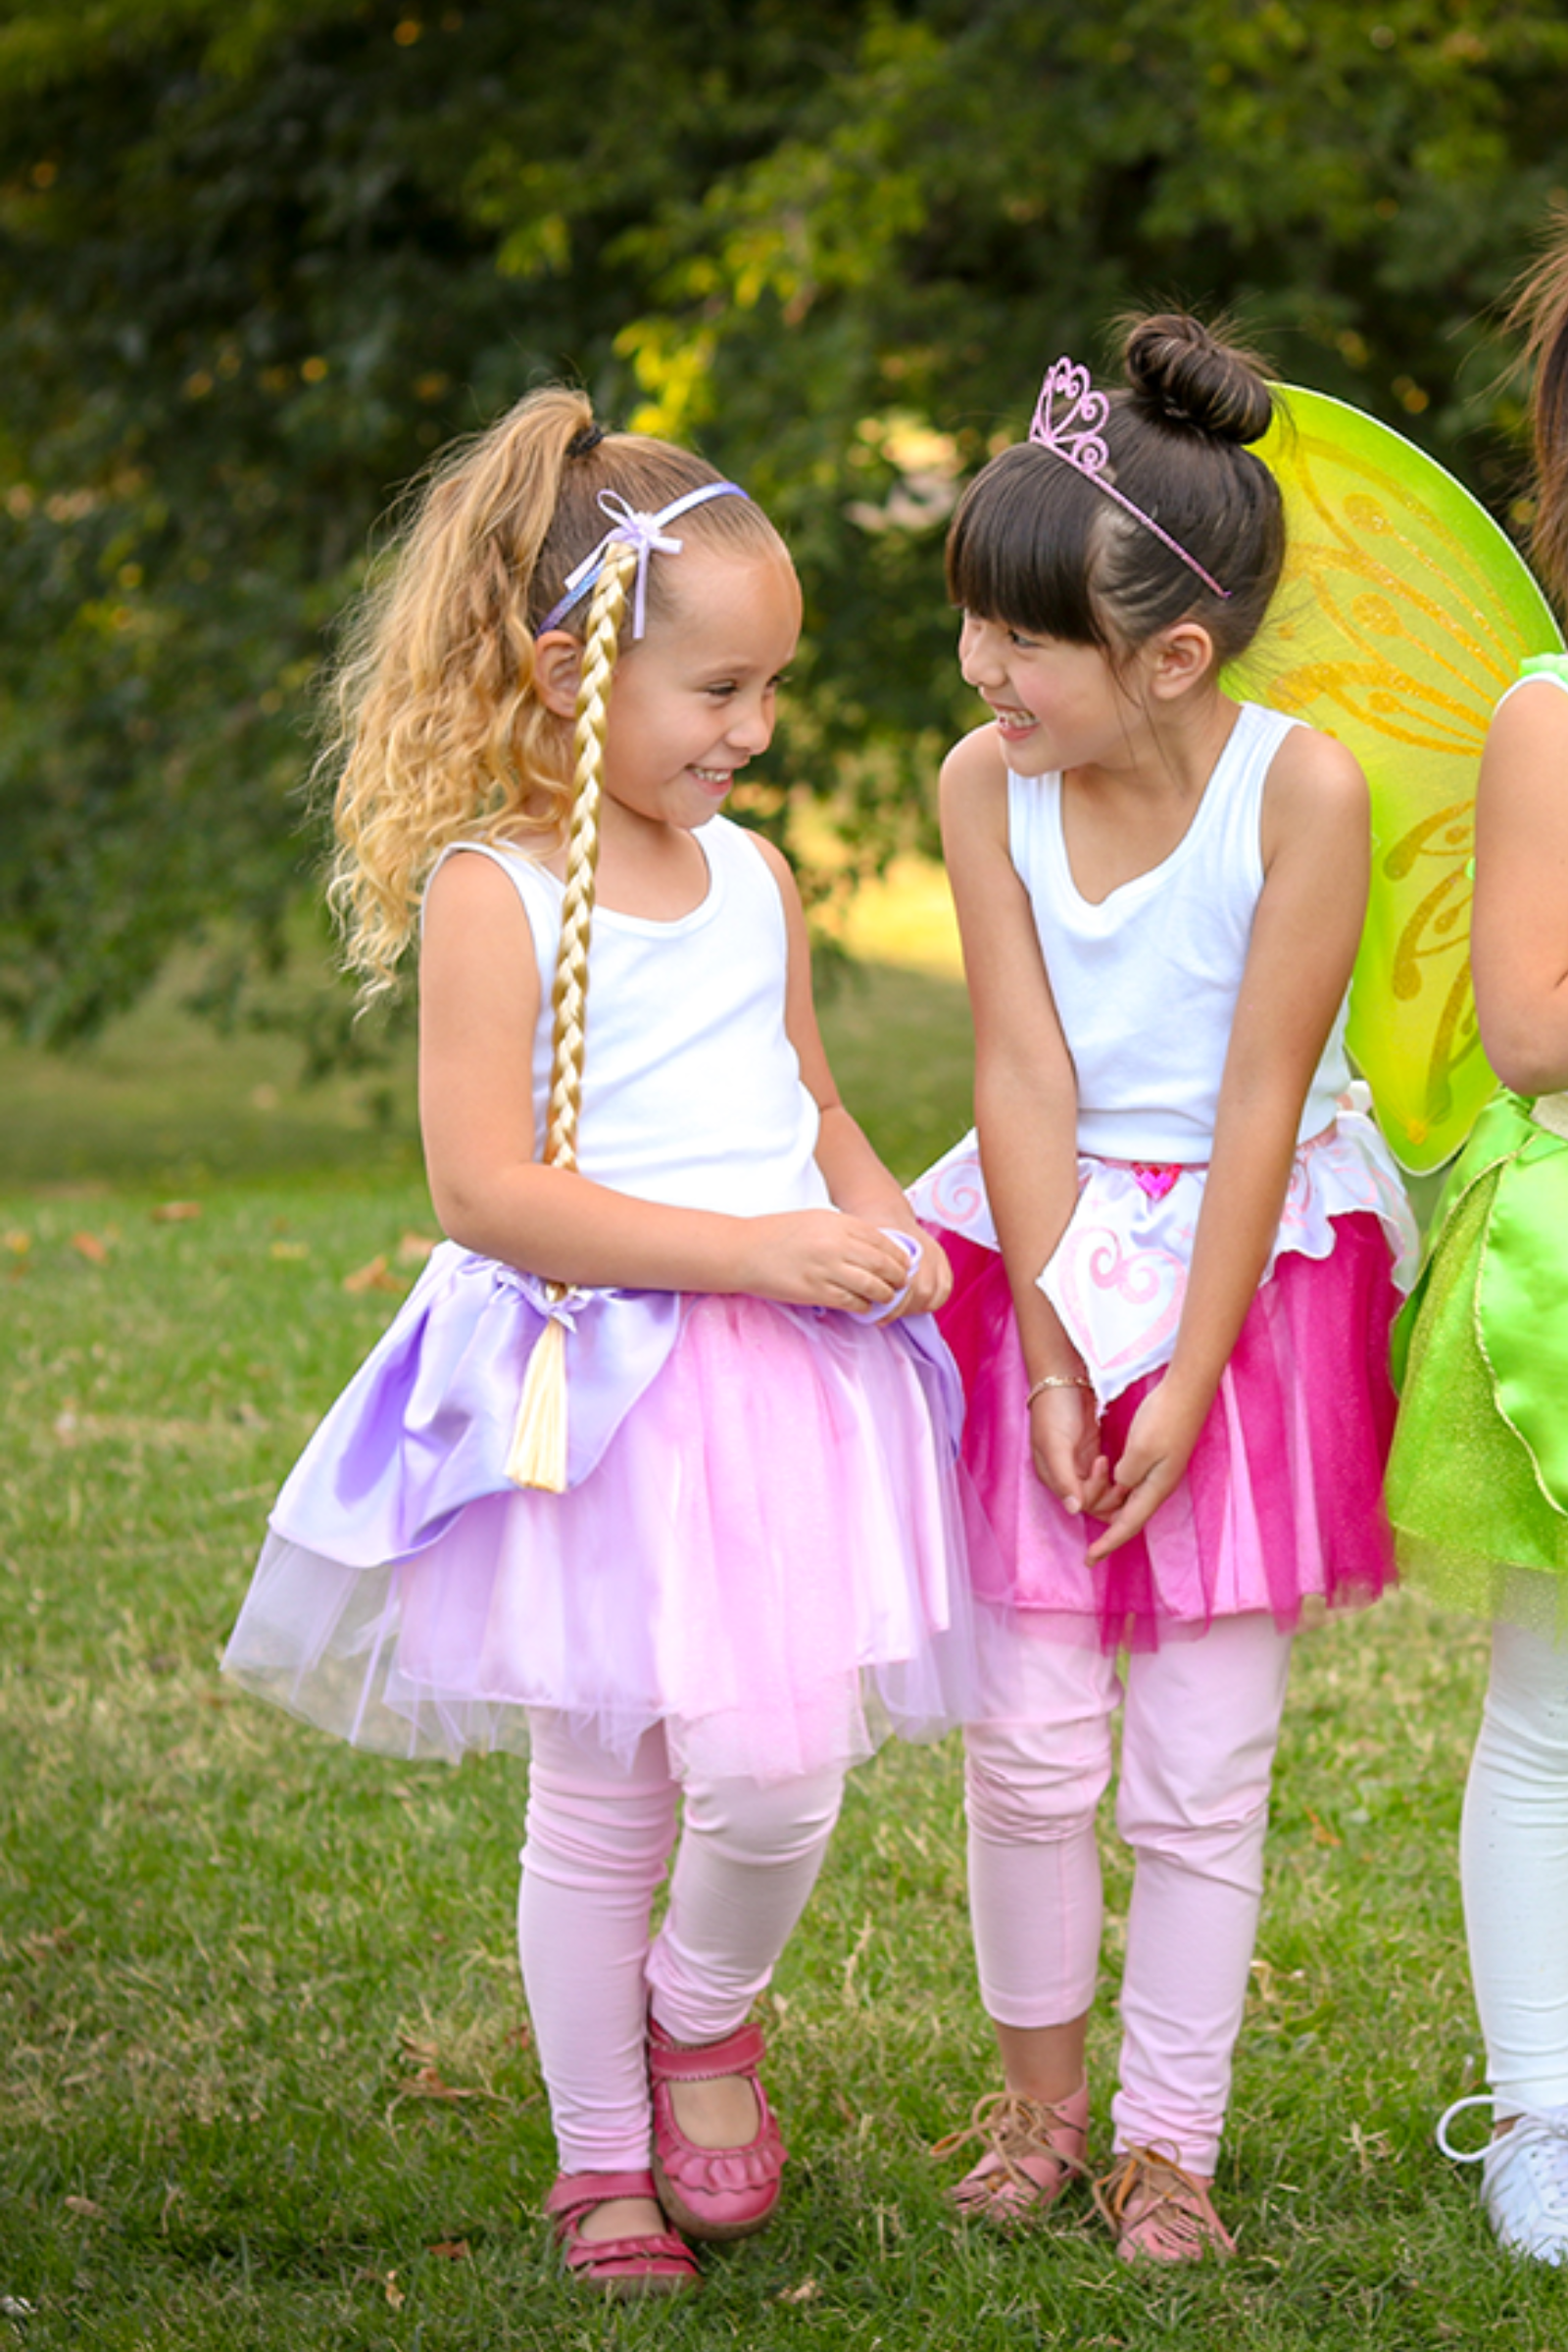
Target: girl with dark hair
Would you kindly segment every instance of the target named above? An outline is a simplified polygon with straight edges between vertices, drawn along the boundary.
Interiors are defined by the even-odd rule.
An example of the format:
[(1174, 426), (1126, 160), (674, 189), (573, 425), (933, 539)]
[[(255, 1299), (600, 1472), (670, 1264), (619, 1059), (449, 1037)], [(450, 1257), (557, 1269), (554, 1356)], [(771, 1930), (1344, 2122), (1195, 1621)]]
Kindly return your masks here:
[[(1482, 2164), (1482, 2196), (1502, 2244), (1554, 2265), (1568, 2261), (1568, 659), (1538, 656), (1500, 702), (1489, 732), (1478, 790), (1471, 953), (1476, 1008), (1486, 1055), (1506, 1089), (1483, 1113), (1447, 1181), (1421, 1280), (1396, 1335), (1402, 1398), (1388, 1490), (1402, 1575), (1422, 1592), (1494, 1619), (1491, 1679), (1466, 1795), (1459, 1853), (1469, 1945), (1492, 2088), (1450, 2107), (1438, 2129), (1446, 2153)], [(1568, 598), (1568, 220), (1521, 289), (1512, 321), (1529, 329), (1537, 482), (1533, 552), (1548, 589)], [(1471, 2104), (1492, 2111), (1491, 2143), (1465, 2157), (1447, 2139), (1449, 2118)]]
[(945, 2146), (979, 2140), (978, 2160), (954, 2192), (960, 2211), (1007, 2226), (1044, 2214), (1083, 2168), (1089, 2110), (1084, 2052), (1102, 1927), (1095, 1813), (1110, 1773), (1117, 1650), (1129, 1649), (1118, 1824), (1135, 1852), (1112, 2169), (1096, 2190), (1123, 2257), (1176, 2264), (1232, 2248), (1210, 2194), (1257, 1921), (1269, 1784), (1294, 1629), (1305, 1610), (1378, 1593), (1390, 1569), (1380, 1481), (1395, 1407), (1387, 1367), (1395, 1250), (1411, 1239), (1402, 1192), (1374, 1128), (1348, 1103), (1343, 1008), (1366, 901), (1370, 827), (1362, 773), (1336, 741), (1223, 691), (1219, 671), (1252, 640), (1279, 580), (1285, 530), (1274, 477), (1247, 446), (1266, 430), (1274, 398), (1254, 364), (1187, 316), (1142, 318), (1125, 337), (1126, 389), (1106, 397), (1068, 360), (1050, 369), (1028, 439), (988, 464), (963, 498), (948, 545), (963, 673), (993, 713), (946, 761), (941, 815), (977, 1032), (976, 1131), (916, 1188), (916, 1204), (947, 1240), (957, 1282), (944, 1324), (969, 1391), (965, 1444), (1005, 1565), (994, 1589), (979, 1575), (987, 1684), (983, 1714), (966, 1732), (970, 1887), (982, 1994), (999, 2035), (1004, 2084)]

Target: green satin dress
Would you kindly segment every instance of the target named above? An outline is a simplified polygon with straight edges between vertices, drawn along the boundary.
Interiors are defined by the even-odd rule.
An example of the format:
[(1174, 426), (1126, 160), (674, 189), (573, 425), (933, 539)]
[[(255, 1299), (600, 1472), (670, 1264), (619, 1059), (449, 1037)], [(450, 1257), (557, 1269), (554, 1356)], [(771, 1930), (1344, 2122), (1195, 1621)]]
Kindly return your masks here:
[[(1488, 1104), (1450, 1174), (1431, 1231), (1424, 1269), (1395, 1328), (1394, 1366), (1402, 1400), (1386, 1489), (1403, 1582), (1445, 1604), (1510, 1619), (1551, 1636), (1568, 1630), (1568, 1093), (1529, 1100), (1504, 1092)], [(1568, 662), (1551, 657), (1550, 673), (1568, 686)]]

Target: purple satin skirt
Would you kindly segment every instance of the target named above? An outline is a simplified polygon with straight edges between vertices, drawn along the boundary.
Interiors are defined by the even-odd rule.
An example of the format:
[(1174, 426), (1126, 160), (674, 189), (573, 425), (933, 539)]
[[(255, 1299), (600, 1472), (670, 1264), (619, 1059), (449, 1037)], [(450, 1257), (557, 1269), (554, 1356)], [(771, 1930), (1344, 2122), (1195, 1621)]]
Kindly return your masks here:
[(679, 1768), (772, 1781), (864, 1755), (886, 1730), (930, 1738), (965, 1717), (974, 1690), (965, 1559), (969, 1538), (989, 1542), (957, 1456), (963, 1404), (955, 1369), (929, 1319), (883, 1325), (739, 1297), (586, 1293), (567, 1305), (568, 1492), (557, 1494), (512, 1487), (503, 1472), (525, 1365), (544, 1322), (542, 1293), (530, 1278), (444, 1244), (374, 1352), (327, 1415), (282, 1493), (223, 1666), (246, 1686), (353, 1742), (406, 1755), (525, 1745), (528, 1709), (563, 1712), (624, 1756), (659, 1723)]

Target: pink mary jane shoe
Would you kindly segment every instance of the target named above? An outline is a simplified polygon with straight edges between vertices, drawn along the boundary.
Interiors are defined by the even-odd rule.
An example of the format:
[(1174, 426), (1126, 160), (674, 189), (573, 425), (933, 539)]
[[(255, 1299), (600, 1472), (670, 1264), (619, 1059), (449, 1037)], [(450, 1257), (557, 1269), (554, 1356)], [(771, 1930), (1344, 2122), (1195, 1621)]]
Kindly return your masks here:
[(701, 2274), (690, 2248), (673, 2231), (665, 2230), (589, 2241), (580, 2235), (584, 2218), (597, 2207), (614, 2199), (658, 2197), (651, 2171), (618, 2174), (583, 2173), (560, 2176), (545, 2199), (544, 2211), (552, 2221), (567, 2273), (579, 2283), (616, 2301), (683, 2293), (701, 2286)]
[[(671, 2220), (693, 2238), (716, 2241), (740, 2238), (762, 2228), (778, 2203), (786, 2149), (757, 2073), (765, 2050), (761, 2029), (749, 2022), (721, 2040), (695, 2046), (676, 2044), (653, 2018), (649, 2019), (649, 2059), (653, 2105), (653, 2172), (661, 2203)], [(755, 2137), (738, 2147), (701, 2147), (686, 2136), (674, 2116), (670, 2085), (739, 2076), (751, 2082), (760, 2118)]]

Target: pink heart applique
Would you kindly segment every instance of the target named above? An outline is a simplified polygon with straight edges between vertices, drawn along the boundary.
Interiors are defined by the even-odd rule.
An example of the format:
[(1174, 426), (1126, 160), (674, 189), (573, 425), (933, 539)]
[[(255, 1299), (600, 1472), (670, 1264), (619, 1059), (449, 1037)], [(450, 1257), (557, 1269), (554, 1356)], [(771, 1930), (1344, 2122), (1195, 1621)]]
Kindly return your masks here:
[(1131, 1171), (1140, 1187), (1149, 1199), (1156, 1201), (1164, 1198), (1174, 1187), (1183, 1171), (1180, 1164), (1131, 1163)]

